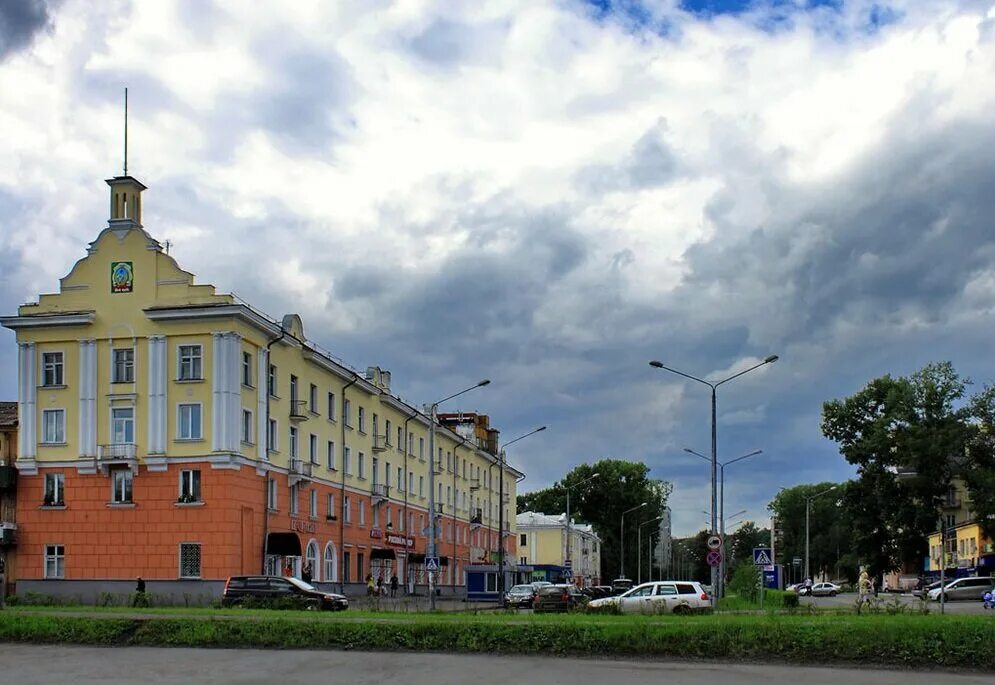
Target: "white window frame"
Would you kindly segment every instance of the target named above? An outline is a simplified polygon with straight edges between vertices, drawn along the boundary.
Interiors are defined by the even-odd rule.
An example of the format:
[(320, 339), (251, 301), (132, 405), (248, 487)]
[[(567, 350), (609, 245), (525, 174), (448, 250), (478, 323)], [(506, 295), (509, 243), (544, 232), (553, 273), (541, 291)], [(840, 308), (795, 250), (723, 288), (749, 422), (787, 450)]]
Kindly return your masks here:
[(309, 514), (311, 518), (317, 518), (318, 514), (318, 497), (317, 499), (318, 492), (316, 488), (310, 488)]
[(267, 480), (268, 495), (267, 508), (271, 511), (278, 511), (278, 488), (276, 479), (271, 477)]
[[(65, 577), (65, 544), (46, 544), (43, 548), (43, 566), (44, 578), (49, 579), (61, 579)], [(49, 572), (49, 566), (50, 562), (54, 564), (55, 570), (54, 574)]]
[[(50, 472), (45, 474), (43, 482), (43, 506), (65, 506), (65, 474), (61, 472)], [(44, 502), (48, 492), (48, 486), (50, 479), (54, 483), (53, 488), (53, 499), (51, 503), (47, 504)]]
[(295, 516), (299, 514), (299, 493), (300, 487), (299, 483), (296, 483), (290, 487), (289, 500), (289, 512), (291, 516)]
[[(133, 347), (122, 347), (120, 348), (112, 348), (111, 355), (112, 383), (125, 383), (130, 384), (135, 382), (135, 351)], [(119, 354), (130, 353), (130, 360), (119, 361)], [(118, 372), (122, 370), (124, 378)]]
[(365, 408), (359, 405), (357, 414), (358, 418), (357, 422), (358, 424), (357, 428), (360, 433), (364, 434), (366, 433), (365, 418)]
[(309, 385), (309, 411), (315, 415), (319, 415), (317, 398), (318, 396), (318, 387), (313, 383)]
[(243, 350), (242, 353), (242, 375), (241, 382), (243, 386), (250, 388), (254, 388), (253, 381), (253, 355), (251, 352)]
[(179, 492), (179, 498), (181, 499), (188, 494), (193, 502), (198, 502), (202, 501), (202, 492), (201, 473), (200, 469), (183, 469), (180, 471)]
[(269, 422), (269, 427), (268, 442), (267, 446), (268, 452), (277, 453), (279, 452), (279, 426), (277, 418), (270, 417)]
[(274, 364), (269, 364), (267, 374), (267, 392), (269, 397), (278, 398), (277, 392), (278, 388), (278, 367)]
[(399, 466), (396, 469), (396, 477), (398, 488), (401, 492), (406, 492), (406, 485), (403, 474), (403, 468)]
[(345, 494), (343, 497), (343, 514), (344, 524), (351, 524), (351, 498)]
[(335, 461), (335, 445), (334, 441), (328, 440), (326, 443), (326, 465), (328, 470), (332, 471), (336, 470)]
[(361, 527), (365, 526), (366, 521), (365, 510), (365, 503), (362, 499), (358, 501), (359, 520), (358, 525)]
[(424, 476), (419, 475), (419, 479), (418, 496), (423, 499), (425, 498), (424, 491)]
[[(198, 579), (202, 577), (203, 567), (203, 545), (198, 542), (182, 542), (178, 544), (178, 577), (182, 579)], [(197, 571), (196, 575), (188, 574), (184, 574), (183, 561), (183, 552), (185, 546), (195, 546), (198, 548)]]
[(309, 433), (309, 458), (311, 463), (315, 465), (320, 463), (318, 456), (318, 436), (313, 433)]
[[(110, 435), (112, 444), (136, 444), (136, 439), (135, 431), (136, 429), (136, 410), (134, 406), (117, 406), (111, 407), (110, 416)], [(117, 423), (119, 420), (123, 423), (130, 423), (131, 440), (128, 440), (126, 435), (124, 440), (118, 441)], [(131, 415), (130, 419), (117, 419), (116, 412), (130, 411)]]
[(424, 461), (424, 454), (425, 440), (423, 437), (419, 437), (419, 450), (418, 457), (420, 461)]
[(335, 498), (334, 493), (326, 493), (326, 508), (327, 506), (326, 518), (330, 517), (337, 518), (337, 513), (335, 509)]
[(327, 392), (327, 400), (328, 420), (334, 423), (337, 421), (336, 406), (336, 402), (335, 393), (331, 392)]
[(348, 428), (352, 429), (351, 420), (351, 400), (344, 398), (342, 403), (343, 409), (343, 417), (344, 425)]
[(299, 432), (297, 426), (291, 426), (288, 433), (289, 447), (289, 451), (291, 459), (299, 458)]
[[(112, 491), (111, 503), (116, 504), (134, 504), (134, 475), (130, 468), (112, 470), (110, 476)], [(123, 488), (119, 491), (118, 483), (129, 483), (131, 487)], [(130, 490), (131, 498), (126, 498), (127, 490)]]
[[(61, 445), (66, 444), (66, 410), (63, 408), (47, 408), (42, 410), (41, 435), (40, 445)], [(49, 440), (47, 415), (60, 416), (61, 418), (56, 421), (54, 433)], [(61, 427), (61, 435), (58, 433)]]
[[(178, 402), (176, 408), (176, 441), (190, 442), (203, 440), (203, 425), (204, 421), (203, 402)], [(184, 407), (193, 407), (195, 405), (199, 411), (199, 420), (197, 426), (197, 435), (183, 436), (183, 427), (182, 415)], [(191, 428), (193, 427), (191, 422)]]
[(241, 441), (250, 445), (254, 445), (254, 430), (255, 426), (254, 419), (254, 414), (252, 410), (243, 407), (242, 412)]
[[(57, 388), (65, 386), (66, 371), (65, 366), (65, 353), (61, 350), (47, 350), (40, 353), (41, 363), (41, 376), (39, 385), (43, 387)], [(58, 356), (58, 360), (50, 363), (45, 359), (50, 355)], [(50, 369), (53, 375), (53, 383), (48, 383), (47, 375)]]
[[(204, 380), (204, 368), (203, 345), (195, 343), (177, 345), (177, 367), (176, 381), (200, 381)], [(190, 376), (184, 376), (184, 372), (185, 356), (186, 360), (190, 367)], [(196, 349), (196, 354), (184, 355), (184, 351), (192, 351)], [(193, 373), (198, 370), (198, 374)]]
[(351, 448), (347, 446), (343, 446), (343, 470), (345, 474), (350, 474), (351, 460)]
[(363, 452), (358, 452), (358, 468), (357, 477), (361, 480), (365, 480), (365, 456)]

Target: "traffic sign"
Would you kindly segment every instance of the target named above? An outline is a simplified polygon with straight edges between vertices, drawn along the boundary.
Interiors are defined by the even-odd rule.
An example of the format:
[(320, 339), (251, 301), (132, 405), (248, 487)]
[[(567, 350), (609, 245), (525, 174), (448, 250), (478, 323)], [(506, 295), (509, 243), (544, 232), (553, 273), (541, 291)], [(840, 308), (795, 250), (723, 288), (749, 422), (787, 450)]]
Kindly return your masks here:
[(719, 567), (721, 564), (721, 560), (722, 556), (720, 552), (716, 550), (712, 550), (707, 553), (706, 559), (707, 564), (711, 567)]
[(753, 551), (754, 564), (758, 566), (769, 566), (773, 564), (771, 547), (755, 547)]
[(720, 536), (716, 535), (710, 535), (707, 540), (707, 545), (708, 549), (713, 550), (719, 550), (722, 545), (722, 541)]
[(440, 561), (438, 557), (426, 557), (424, 563), (424, 570), (431, 572), (438, 571), (440, 567)]
[(564, 562), (564, 566), (567, 570), (572, 568), (572, 559), (565, 559)]

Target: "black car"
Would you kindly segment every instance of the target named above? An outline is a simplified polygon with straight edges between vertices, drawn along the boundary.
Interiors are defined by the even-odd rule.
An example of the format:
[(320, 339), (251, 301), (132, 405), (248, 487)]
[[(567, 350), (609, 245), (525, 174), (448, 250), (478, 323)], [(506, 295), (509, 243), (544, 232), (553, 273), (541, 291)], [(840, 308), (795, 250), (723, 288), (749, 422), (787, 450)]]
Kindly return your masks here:
[(291, 600), (286, 604), (293, 604), (293, 600), (297, 600), (303, 608), (327, 610), (346, 610), (350, 604), (344, 595), (323, 592), (308, 583), (293, 577), (269, 576), (232, 576), (226, 582), (222, 598), (222, 606), (228, 607), (243, 604), (245, 599), (250, 598), (264, 604), (270, 599), (276, 604), (280, 600)]
[(590, 600), (574, 586), (567, 584), (545, 586), (541, 588), (533, 603), (533, 611), (536, 613), (566, 611), (570, 611), (586, 604)]
[(531, 584), (514, 585), (505, 595), (503, 599), (503, 606), (506, 608), (531, 608), (537, 591)]

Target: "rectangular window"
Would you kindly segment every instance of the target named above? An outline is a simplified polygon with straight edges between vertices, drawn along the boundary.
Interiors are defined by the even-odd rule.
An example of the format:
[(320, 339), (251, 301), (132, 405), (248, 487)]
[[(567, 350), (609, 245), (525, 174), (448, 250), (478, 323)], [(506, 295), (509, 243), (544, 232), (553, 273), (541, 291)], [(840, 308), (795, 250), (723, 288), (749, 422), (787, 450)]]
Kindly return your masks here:
[(312, 464), (319, 464), (318, 453), (318, 437), (314, 434), (310, 434), (309, 439), (309, 457)]
[(299, 501), (298, 503), (299, 484), (296, 484), (290, 487), (289, 502), (289, 512), (292, 517), (299, 513)]
[(384, 439), (386, 446), (390, 446), (391, 442), (391, 422), (389, 419), (385, 421), (385, 428)]
[(414, 492), (414, 476), (413, 472), (409, 472), (408, 481), (407, 492), (412, 493)]
[(269, 421), (269, 427), (267, 439), (267, 450), (273, 452), (278, 452), (278, 425), (276, 419), (270, 418)]
[(363, 453), (359, 451), (358, 458), (358, 477), (361, 479), (365, 478), (365, 457)]
[(524, 547), (525, 546), (527, 545), (527, 534), (520, 534), (520, 545)]
[(309, 411), (315, 414), (318, 414), (318, 395), (317, 386), (313, 384), (310, 385), (309, 402)]
[(201, 474), (200, 470), (195, 469), (191, 470), (181, 470), (180, 475), (180, 489), (179, 500), (182, 502), (197, 502), (201, 501)]
[(42, 386), (60, 386), (64, 385), (64, 361), (62, 352), (47, 352), (42, 354), (43, 371), (42, 378)]
[(268, 487), (268, 503), (267, 505), (270, 510), (277, 510), (278, 506), (277, 480), (270, 478), (267, 483)]
[(276, 366), (271, 364), (268, 368), (267, 389), (268, 395), (271, 397), (277, 397), (276, 393), (277, 387), (278, 371)]
[(328, 418), (331, 422), (336, 420), (335, 405), (335, 397), (334, 393), (330, 392), (327, 395), (327, 402)]
[(351, 565), (350, 552), (345, 551), (342, 558), (343, 560), (343, 582), (347, 583), (350, 582)]
[(182, 578), (200, 578), (201, 574), (201, 543), (181, 543), (179, 550), (179, 576)]
[(347, 399), (343, 399), (343, 421), (346, 426), (351, 428), (351, 401)]
[(344, 523), (351, 523), (351, 501), (349, 496), (344, 496), (343, 500), (344, 512)]
[(372, 478), (374, 490), (379, 482), (379, 461), (377, 457), (372, 457)]
[(365, 409), (361, 405), (358, 409), (358, 429), (360, 433), (365, 433), (366, 426), (365, 425)]
[(344, 473), (349, 474), (351, 465), (350, 463), (351, 459), (351, 449), (348, 447), (343, 447), (343, 469)]
[(112, 409), (112, 442), (115, 444), (134, 444), (135, 440), (134, 431), (134, 408), (130, 407), (120, 407)]
[(398, 488), (403, 492), (405, 491), (405, 484), (403, 476), (403, 469), (400, 467), (396, 467), (396, 480)]
[(132, 493), (133, 475), (131, 469), (116, 469), (112, 471), (112, 502), (118, 504), (128, 504), (132, 503)]
[(424, 498), (424, 476), (419, 476), (418, 494), (420, 498)]
[(252, 373), (253, 361), (253, 355), (249, 352), (243, 352), (242, 357), (242, 384), (249, 387), (253, 387), (253, 377)]
[(292, 403), (296, 402), (298, 398), (298, 378), (294, 375), (290, 375), (290, 399)]
[(291, 458), (295, 458), (298, 457), (298, 429), (292, 426), (289, 430), (289, 449)]
[(327, 468), (330, 470), (335, 470), (335, 444), (331, 441), (327, 441), (326, 450)]
[(253, 430), (254, 426), (253, 417), (253, 411), (246, 409), (242, 409), (241, 441), (251, 444), (253, 443)]
[(423, 437), (419, 437), (419, 441), (418, 458), (423, 461), (424, 459), (424, 453), (425, 441)]
[(312, 518), (316, 518), (318, 514), (318, 494), (317, 490), (312, 488), (310, 491), (310, 501), (309, 514)]
[(134, 383), (134, 350), (129, 348), (127, 349), (114, 349), (112, 353), (113, 359), (112, 383)]
[(414, 455), (414, 434), (409, 432), (408, 436), (407, 451), (407, 455)]
[[(391, 485), (391, 466), (390, 462), (386, 462), (384, 471), (385, 475), (385, 483), (384, 481), (385, 486), (390, 487)], [(376, 479), (376, 474), (374, 474), (374, 479)]]
[(65, 552), (63, 545), (46, 545), (45, 550), (44, 569), (45, 567), (44, 578), (64, 578)]
[(358, 517), (360, 526), (365, 526), (365, 504), (363, 500), (358, 501), (358, 509), (359, 515)]
[(178, 440), (198, 440), (202, 439), (202, 413), (200, 404), (178, 404)]
[(43, 411), (43, 420), (42, 425), (43, 429), (42, 442), (46, 444), (58, 444), (65, 443), (65, 409), (47, 409)]
[(202, 349), (200, 345), (180, 345), (178, 349), (178, 380), (202, 380)]
[(330, 493), (326, 497), (326, 501), (327, 509), (326, 518), (330, 519), (334, 519), (336, 515), (334, 498), (334, 494)]
[(397, 449), (402, 452), (404, 451), (403, 428), (398, 426), (397, 431)]
[(45, 473), (43, 506), (64, 506), (64, 474), (60, 473)]
[(365, 578), (364, 571), (365, 571), (364, 564), (364, 557), (363, 553), (357, 553), (357, 579), (361, 580)]

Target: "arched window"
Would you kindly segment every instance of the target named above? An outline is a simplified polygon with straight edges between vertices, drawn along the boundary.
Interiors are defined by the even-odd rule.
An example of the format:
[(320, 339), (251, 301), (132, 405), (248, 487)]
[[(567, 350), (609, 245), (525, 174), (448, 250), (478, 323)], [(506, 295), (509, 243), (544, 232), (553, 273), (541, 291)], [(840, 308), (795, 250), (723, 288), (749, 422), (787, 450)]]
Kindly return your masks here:
[(323, 576), (326, 582), (337, 582), (337, 566), (335, 548), (333, 542), (327, 542), (324, 552), (324, 574)]
[(320, 569), (318, 563), (318, 554), (319, 556), (317, 541), (311, 540), (308, 544), (306, 550), (306, 563), (311, 567), (312, 579), (315, 583), (320, 580)]

